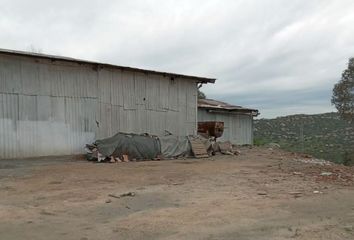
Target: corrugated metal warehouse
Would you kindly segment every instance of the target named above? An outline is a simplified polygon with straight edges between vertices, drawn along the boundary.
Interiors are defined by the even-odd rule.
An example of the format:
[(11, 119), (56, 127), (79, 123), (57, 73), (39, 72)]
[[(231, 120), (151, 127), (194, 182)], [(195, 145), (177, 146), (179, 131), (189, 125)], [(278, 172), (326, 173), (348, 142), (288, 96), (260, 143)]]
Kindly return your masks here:
[(160, 135), (166, 130), (176, 135), (184, 135), (195, 134), (197, 130), (197, 83), (214, 83), (215, 79), (190, 76), (139, 69), (48, 55), (6, 50), (0, 50), (0, 159), (8, 158), (79, 154), (83, 152), (84, 145), (93, 141), (97, 138), (108, 137), (118, 132), (145, 133)]
[(253, 117), (258, 115), (258, 110), (254, 109), (244, 108), (240, 106), (236, 106), (228, 104), (227, 103), (210, 99), (198, 99), (198, 122), (213, 121), (217, 121), (224, 122), (224, 131), (223, 135), (218, 139), (221, 141), (229, 141), (233, 144), (240, 145), (253, 144)]

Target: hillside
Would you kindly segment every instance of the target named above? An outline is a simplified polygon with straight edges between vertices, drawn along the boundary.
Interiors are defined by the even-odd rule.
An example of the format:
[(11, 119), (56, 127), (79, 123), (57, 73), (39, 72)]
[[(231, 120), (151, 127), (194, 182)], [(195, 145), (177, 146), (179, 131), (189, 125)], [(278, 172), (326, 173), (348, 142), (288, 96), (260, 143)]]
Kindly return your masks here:
[(337, 113), (323, 113), (325, 114), (307, 115), (293, 115), (271, 119), (265, 119), (255, 120), (255, 144), (278, 143), (281, 148), (292, 151), (308, 153), (320, 158), (340, 163), (343, 162), (345, 152), (351, 152), (354, 148), (354, 127), (349, 125), (348, 123), (340, 119)]

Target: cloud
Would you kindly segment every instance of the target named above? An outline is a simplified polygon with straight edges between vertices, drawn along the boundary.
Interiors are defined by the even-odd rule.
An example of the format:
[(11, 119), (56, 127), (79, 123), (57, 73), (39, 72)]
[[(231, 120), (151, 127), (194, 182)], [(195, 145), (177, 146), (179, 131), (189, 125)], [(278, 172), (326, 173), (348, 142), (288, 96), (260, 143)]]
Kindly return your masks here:
[(329, 0), (307, 0), (289, 1), (275, 0), (203, 1), (199, 0), (191, 1), (154, 0), (106, 1), (89, 0), (85, 1), (34, 1), (0, 0), (0, 47), (13, 49), (26, 50), (32, 45), (46, 53), (55, 54), (100, 61), (121, 65), (212, 77), (218, 78), (216, 85), (205, 85), (202, 89), (209, 97), (225, 100), (231, 103), (255, 107), (261, 111), (263, 117), (272, 117), (291, 113), (291, 111), (308, 113), (334, 110), (330, 104), (331, 90), (335, 82), (339, 81), (342, 70), (346, 67), (348, 58), (354, 56), (354, 1), (350, 0), (333, 1)]

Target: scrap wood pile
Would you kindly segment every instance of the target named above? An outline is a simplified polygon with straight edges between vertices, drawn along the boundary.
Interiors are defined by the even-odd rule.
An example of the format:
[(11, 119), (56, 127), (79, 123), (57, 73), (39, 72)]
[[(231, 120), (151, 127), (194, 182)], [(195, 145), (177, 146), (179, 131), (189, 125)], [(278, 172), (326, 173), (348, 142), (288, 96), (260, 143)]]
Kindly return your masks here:
[(234, 155), (239, 153), (230, 142), (216, 142), (212, 139), (205, 138), (201, 136), (175, 136), (170, 134), (165, 136), (158, 137), (147, 134), (138, 134), (118, 133), (111, 137), (95, 141), (93, 144), (86, 144), (87, 159), (92, 161), (105, 162), (122, 162), (148, 160), (172, 159), (188, 157), (204, 158), (218, 153)]

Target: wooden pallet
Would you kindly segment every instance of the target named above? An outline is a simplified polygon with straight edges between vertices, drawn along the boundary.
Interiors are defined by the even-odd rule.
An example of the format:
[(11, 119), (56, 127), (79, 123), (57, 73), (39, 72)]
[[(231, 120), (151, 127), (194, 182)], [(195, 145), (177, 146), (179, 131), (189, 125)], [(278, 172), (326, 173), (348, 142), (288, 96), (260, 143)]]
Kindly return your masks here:
[(193, 153), (196, 158), (208, 158), (209, 156), (205, 147), (203, 143), (200, 139), (191, 139), (191, 138), (189, 139), (191, 144), (192, 150)]

